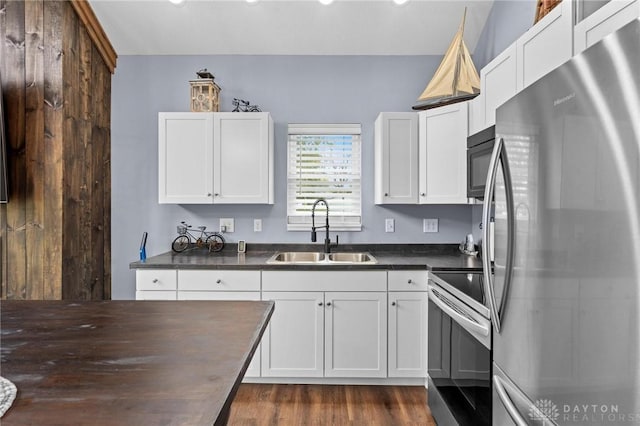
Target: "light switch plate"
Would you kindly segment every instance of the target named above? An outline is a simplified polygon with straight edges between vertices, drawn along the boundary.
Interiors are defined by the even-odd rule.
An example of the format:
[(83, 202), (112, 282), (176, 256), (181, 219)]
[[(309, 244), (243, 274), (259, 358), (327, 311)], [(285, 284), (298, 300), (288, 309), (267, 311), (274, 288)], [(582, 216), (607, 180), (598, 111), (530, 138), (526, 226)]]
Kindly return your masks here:
[(220, 218), (219, 224), (220, 228), (220, 232), (230, 233), (234, 232), (234, 218)]
[(439, 221), (437, 218), (429, 219), (425, 218), (424, 220), (423, 218), (423, 232), (426, 233), (435, 233), (439, 232), (438, 229), (439, 225)]
[(390, 233), (396, 232), (395, 231), (395, 226), (394, 219), (392, 218), (388, 218), (386, 219), (385, 220), (385, 232)]
[(253, 224), (254, 222), (254, 232), (261, 232), (262, 230), (262, 220), (260, 219), (254, 219)]

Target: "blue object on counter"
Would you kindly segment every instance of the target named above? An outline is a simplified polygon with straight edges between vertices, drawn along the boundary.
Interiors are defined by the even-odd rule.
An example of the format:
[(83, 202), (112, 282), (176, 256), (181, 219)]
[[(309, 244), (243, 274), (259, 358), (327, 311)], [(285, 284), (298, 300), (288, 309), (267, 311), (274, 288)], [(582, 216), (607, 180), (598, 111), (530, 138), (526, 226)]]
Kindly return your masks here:
[(146, 259), (146, 245), (148, 232), (143, 232), (142, 239), (141, 241), (139, 255), (140, 253), (140, 261), (145, 261)]

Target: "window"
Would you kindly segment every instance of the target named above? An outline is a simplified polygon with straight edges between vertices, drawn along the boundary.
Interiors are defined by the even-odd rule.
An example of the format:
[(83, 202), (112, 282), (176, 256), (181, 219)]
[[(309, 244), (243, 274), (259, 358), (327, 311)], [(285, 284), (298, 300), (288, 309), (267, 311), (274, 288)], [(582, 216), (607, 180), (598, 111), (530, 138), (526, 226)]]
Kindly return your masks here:
[[(330, 227), (334, 230), (361, 231), (361, 126), (357, 124), (290, 124), (288, 128), (287, 215), (287, 230), (310, 230), (312, 205), (319, 198), (324, 198), (329, 206)], [(324, 223), (325, 208), (321, 203), (315, 213), (320, 219), (320, 224)]]

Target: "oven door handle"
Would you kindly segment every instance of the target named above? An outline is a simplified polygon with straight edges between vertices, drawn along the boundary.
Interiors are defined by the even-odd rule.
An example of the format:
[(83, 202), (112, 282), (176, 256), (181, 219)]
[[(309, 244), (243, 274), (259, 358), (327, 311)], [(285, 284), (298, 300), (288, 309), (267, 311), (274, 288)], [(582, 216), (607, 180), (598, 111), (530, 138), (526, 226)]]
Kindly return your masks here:
[(483, 336), (488, 336), (490, 331), (488, 327), (456, 311), (452, 306), (454, 306), (464, 312), (464, 308), (460, 307), (460, 304), (443, 295), (440, 291), (436, 290), (432, 285), (428, 285), (429, 299), (435, 303), (442, 311), (446, 313), (456, 321), (467, 329)]

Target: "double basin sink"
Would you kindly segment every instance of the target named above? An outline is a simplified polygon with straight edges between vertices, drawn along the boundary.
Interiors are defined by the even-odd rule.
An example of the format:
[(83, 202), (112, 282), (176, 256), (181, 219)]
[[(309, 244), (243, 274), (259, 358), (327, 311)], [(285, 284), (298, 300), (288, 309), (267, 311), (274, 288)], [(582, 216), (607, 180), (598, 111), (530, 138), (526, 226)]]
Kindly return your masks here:
[(266, 261), (267, 264), (306, 264), (321, 265), (344, 264), (376, 264), (377, 260), (369, 253), (365, 252), (319, 253), (321, 252), (278, 252)]

